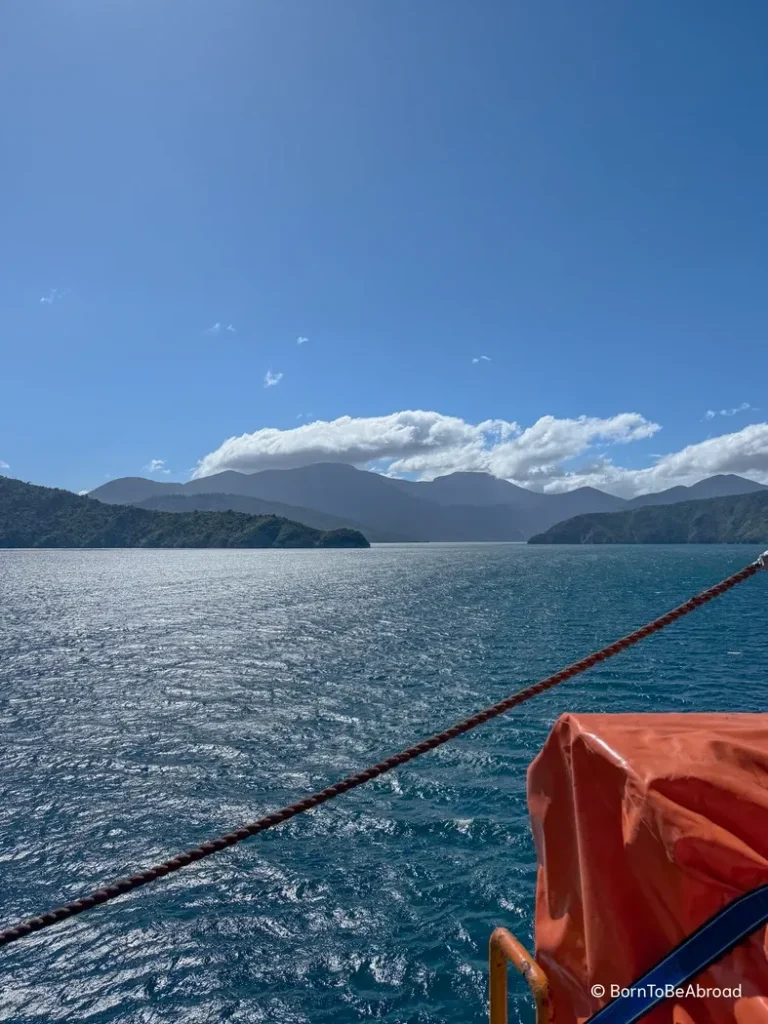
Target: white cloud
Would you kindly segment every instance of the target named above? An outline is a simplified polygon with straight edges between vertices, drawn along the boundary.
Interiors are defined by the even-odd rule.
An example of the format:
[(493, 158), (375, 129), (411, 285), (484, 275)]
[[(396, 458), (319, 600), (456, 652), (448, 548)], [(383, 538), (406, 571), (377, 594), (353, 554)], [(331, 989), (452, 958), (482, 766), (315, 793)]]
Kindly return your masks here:
[(253, 433), (231, 438), (201, 460), (194, 475), (199, 478), (228, 468), (251, 473), (266, 468), (285, 468), (320, 461), (338, 461), (360, 466), (386, 464), (388, 474), (412, 474), (425, 479), (453, 471), (480, 470), (540, 488), (567, 477), (564, 461), (587, 453), (598, 442), (625, 443), (651, 436), (660, 428), (634, 412), (603, 419), (591, 417), (560, 419), (547, 415), (525, 430), (513, 421), (490, 420), (475, 424), (436, 412), (416, 410), (363, 418), (341, 417), (333, 421), (317, 421), (285, 430), (267, 427)]
[(609, 418), (581, 417), (574, 419), (558, 419), (552, 416), (543, 416), (532, 425), (524, 429), (513, 423), (491, 421), (473, 428), (480, 435), (469, 445), (447, 447), (440, 451), (425, 450), (395, 459), (389, 471), (396, 474), (413, 473), (425, 478), (456, 471), (479, 470), (538, 489), (545, 489), (570, 475), (565, 461), (589, 454), (593, 447), (603, 442), (622, 444), (650, 437), (661, 428), (635, 413), (624, 413)]
[(233, 324), (228, 324), (226, 328), (226, 331), (232, 333), (237, 333), (236, 329)]
[(221, 322), (216, 322), (209, 328), (206, 330), (206, 334), (215, 335), (221, 332)]
[(271, 370), (268, 370), (264, 378), (264, 387), (266, 388), (276, 386), (284, 376), (282, 372), (273, 374)]
[(9, 464), (6, 462), (2, 460), (0, 460), (0, 470), (5, 470), (10, 468)]
[(47, 295), (40, 298), (40, 304), (44, 304), (51, 305), (60, 300), (67, 294), (67, 290), (61, 291), (53, 287)]
[(161, 459), (151, 459), (148, 465), (144, 467), (148, 472), (157, 473), (162, 473), (166, 474), (170, 473), (170, 470), (166, 468), (165, 460)]
[(297, 339), (297, 345), (301, 345), (307, 343), (309, 340), (309, 338), (305, 336), (299, 336)]
[(709, 420), (714, 418), (719, 415), (721, 416), (728, 417), (735, 415), (739, 413), (751, 410), (752, 406), (747, 402), (743, 402), (731, 409), (722, 409), (718, 411), (709, 409), (705, 414), (705, 419)]
[(472, 361), (473, 365), (483, 361), (491, 362), (491, 359), (485, 355), (482, 355), (478, 357), (473, 357)]
[(704, 478), (718, 474), (737, 474), (768, 484), (768, 422), (748, 426), (739, 431), (710, 438), (657, 458), (654, 465), (639, 469), (628, 469), (617, 466), (607, 459), (599, 460), (595, 465), (579, 469), (558, 480), (549, 481), (546, 490), (568, 490), (576, 486), (592, 486), (627, 497), (643, 493), (655, 492), (679, 485), (690, 485)]
[(488, 420), (474, 425), (458, 418), (427, 411), (405, 411), (383, 416), (359, 418), (348, 417), (302, 424), (290, 429), (265, 428), (229, 440), (200, 460), (192, 476), (203, 477), (229, 468), (247, 473), (269, 468), (288, 468), (320, 461), (338, 461), (399, 476), (407, 473), (423, 480), (457, 471), (484, 471), (534, 489), (555, 492), (587, 485), (624, 496), (657, 491), (681, 484), (689, 485), (717, 473), (736, 473), (768, 484), (768, 423), (752, 424), (737, 432), (712, 437), (672, 453), (645, 455), (651, 464), (641, 468), (625, 468), (604, 455), (607, 445), (625, 445), (654, 436), (661, 428), (635, 412), (604, 418), (582, 416), (568, 420), (545, 415), (527, 428), (506, 420)]
[(77, 492), (78, 496), (86, 496), (90, 493), (89, 492), (86, 488), (85, 490), (81, 490)]

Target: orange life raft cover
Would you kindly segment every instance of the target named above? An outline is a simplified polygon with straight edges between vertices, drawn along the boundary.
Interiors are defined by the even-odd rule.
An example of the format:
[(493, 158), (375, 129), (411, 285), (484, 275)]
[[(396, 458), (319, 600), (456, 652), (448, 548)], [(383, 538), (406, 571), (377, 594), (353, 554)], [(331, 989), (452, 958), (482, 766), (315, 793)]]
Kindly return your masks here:
[[(708, 919), (741, 894), (768, 883), (768, 714), (571, 715), (565, 714), (558, 721), (528, 772), (528, 799), (539, 864), (536, 912), (536, 958), (549, 979), (556, 1024), (582, 1022), (611, 1000), (611, 986), (628, 987)], [(731, 989), (741, 985), (741, 996), (688, 996), (665, 1001), (644, 1019), (651, 1024), (768, 1024), (768, 929), (762, 929), (697, 978), (699, 989)], [(604, 997), (591, 995), (594, 986), (606, 988)]]

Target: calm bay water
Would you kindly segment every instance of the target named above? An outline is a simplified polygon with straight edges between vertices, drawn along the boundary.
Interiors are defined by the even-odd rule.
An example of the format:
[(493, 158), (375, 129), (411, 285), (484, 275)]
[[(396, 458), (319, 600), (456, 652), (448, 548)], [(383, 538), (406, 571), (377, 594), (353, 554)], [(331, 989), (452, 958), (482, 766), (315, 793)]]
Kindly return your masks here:
[[(628, 631), (753, 559), (760, 552), (746, 547), (545, 548), (510, 545), (377, 546), (369, 551), (0, 551), (0, 921), (3, 925), (57, 905), (324, 786), (486, 705)], [(768, 578), (759, 577), (626, 654), (355, 793), (127, 897), (0, 951), (0, 1018), (16, 1021), (138, 1022), (472, 1022), (486, 1021), (486, 944), (493, 926), (503, 924), (530, 938), (536, 868), (525, 803), (525, 770), (561, 711), (763, 711), (766, 707)], [(533, 1019), (523, 988), (513, 983), (513, 1020)]]

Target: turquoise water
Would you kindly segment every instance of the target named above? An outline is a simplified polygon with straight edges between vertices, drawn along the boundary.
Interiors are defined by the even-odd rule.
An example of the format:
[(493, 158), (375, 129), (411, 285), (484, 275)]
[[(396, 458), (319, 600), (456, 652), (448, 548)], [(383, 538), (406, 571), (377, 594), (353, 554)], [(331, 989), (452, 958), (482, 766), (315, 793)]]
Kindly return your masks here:
[[(746, 547), (547, 548), (512, 545), (377, 546), (369, 551), (3, 551), (0, 558), (0, 920), (4, 924), (49, 908), (312, 792), (480, 708), (632, 629), (753, 559), (760, 552)], [(0, 1018), (16, 1021), (136, 1022), (484, 1022), (488, 934), (499, 923), (530, 937), (535, 863), (525, 807), (525, 768), (562, 711), (764, 710), (768, 659), (765, 637), (768, 576), (758, 577), (637, 648), (366, 788), (127, 897), (1, 951)], [(524, 991), (513, 983), (512, 1021), (533, 1019)]]

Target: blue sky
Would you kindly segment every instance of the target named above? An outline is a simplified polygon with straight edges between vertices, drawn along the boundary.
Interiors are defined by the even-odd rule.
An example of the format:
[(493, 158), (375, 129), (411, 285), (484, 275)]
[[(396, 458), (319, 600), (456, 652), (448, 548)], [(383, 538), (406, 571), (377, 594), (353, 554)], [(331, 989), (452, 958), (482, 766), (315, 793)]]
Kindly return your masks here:
[(768, 376), (768, 141), (766, 134), (768, 7), (759, 3), (480, 0), (224, 2), (7, 0), (0, 15), (0, 104), (7, 144), (0, 170), (4, 215), (0, 243), (0, 458), (10, 476), (74, 489), (93, 488), (110, 476), (158, 474), (172, 480), (231, 466), (247, 470), (330, 457), (425, 476), (460, 468), (489, 469), (528, 484), (556, 489), (584, 482), (627, 493), (731, 470), (768, 481), (768, 429), (763, 394)]

